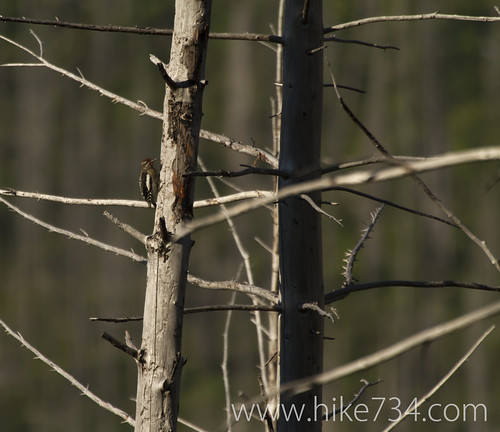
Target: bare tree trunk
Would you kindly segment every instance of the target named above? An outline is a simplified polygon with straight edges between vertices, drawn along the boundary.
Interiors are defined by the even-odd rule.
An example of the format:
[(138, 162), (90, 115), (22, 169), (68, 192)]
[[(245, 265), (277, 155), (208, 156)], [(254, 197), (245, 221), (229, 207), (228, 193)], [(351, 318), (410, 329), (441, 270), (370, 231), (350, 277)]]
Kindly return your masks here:
[(170, 60), (167, 70), (168, 77), (164, 102), (164, 119), (160, 158), (161, 158), (160, 188), (153, 235), (148, 238), (147, 249), (148, 253), (147, 280), (144, 314), (142, 344), (139, 361), (136, 416), (136, 431), (175, 431), (177, 424), (181, 371), (185, 360), (181, 355), (181, 344), (184, 302), (189, 255), (192, 243), (189, 236), (171, 244), (170, 239), (180, 224), (192, 218), (193, 190), (193, 179), (182, 175), (195, 169), (198, 147), (198, 141), (202, 112), (201, 108), (203, 87), (201, 80), (204, 72), (205, 54), (208, 37), (211, 0), (176, 0), (176, 12)]
[[(314, 311), (300, 311), (300, 306), (305, 303), (316, 303), (319, 307), (323, 307), (322, 251), (320, 215), (308, 203), (297, 196), (282, 202), (279, 207), (280, 217), (280, 248), (281, 290), (283, 309), (281, 325), (280, 358), (280, 381), (283, 383), (322, 372), (323, 362), (323, 319)], [(292, 174), (291, 180), (280, 180), (280, 187), (306, 179), (318, 177), (320, 165), (323, 59), (322, 0), (287, 0), (285, 6), (283, 69), (283, 99), (280, 153), (280, 169)], [(321, 413), (314, 408), (321, 402), (321, 387), (308, 392), (288, 398), (283, 394), (282, 410), (278, 425), (280, 431), (320, 431), (322, 426)], [(293, 415), (287, 420), (283, 414), (293, 408), (302, 415), (300, 420)], [(320, 206), (321, 193), (308, 194)]]

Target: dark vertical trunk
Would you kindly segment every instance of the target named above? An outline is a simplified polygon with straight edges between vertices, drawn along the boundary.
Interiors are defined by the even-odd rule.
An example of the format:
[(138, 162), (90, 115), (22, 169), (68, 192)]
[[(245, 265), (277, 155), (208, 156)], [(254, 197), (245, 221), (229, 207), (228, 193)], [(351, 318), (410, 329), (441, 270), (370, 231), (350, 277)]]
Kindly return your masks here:
[[(280, 246), (281, 290), (283, 309), (281, 321), (280, 366), (280, 382), (284, 383), (321, 372), (323, 363), (323, 320), (316, 312), (299, 310), (303, 303), (316, 303), (319, 307), (323, 306), (322, 249), (320, 215), (306, 202), (297, 196), (280, 203)], [(321, 141), (321, 124), (323, 80), (323, 57), (322, 0), (290, 0), (285, 3), (283, 67), (283, 99), (280, 156), (280, 169), (291, 173), (291, 179), (280, 181), (280, 187), (319, 176)], [(280, 431), (320, 431), (322, 426), (321, 415), (315, 408), (321, 401), (321, 387), (289, 398), (283, 394), (283, 409), (278, 423)], [(287, 420), (282, 413), (295, 409), (301, 416), (300, 420), (293, 415)], [(311, 193), (310, 197), (319, 205), (321, 193)]]

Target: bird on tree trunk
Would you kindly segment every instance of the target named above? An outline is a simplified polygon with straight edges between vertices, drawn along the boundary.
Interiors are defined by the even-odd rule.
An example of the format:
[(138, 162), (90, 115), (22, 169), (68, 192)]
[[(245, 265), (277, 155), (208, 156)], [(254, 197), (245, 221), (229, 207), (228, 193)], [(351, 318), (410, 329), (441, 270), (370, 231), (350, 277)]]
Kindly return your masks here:
[(143, 197), (150, 207), (156, 208), (156, 204), (158, 191), (159, 179), (159, 175), (157, 171), (154, 166), (154, 161), (157, 159), (145, 158), (141, 163), (141, 169), (139, 179), (139, 184), (141, 193)]

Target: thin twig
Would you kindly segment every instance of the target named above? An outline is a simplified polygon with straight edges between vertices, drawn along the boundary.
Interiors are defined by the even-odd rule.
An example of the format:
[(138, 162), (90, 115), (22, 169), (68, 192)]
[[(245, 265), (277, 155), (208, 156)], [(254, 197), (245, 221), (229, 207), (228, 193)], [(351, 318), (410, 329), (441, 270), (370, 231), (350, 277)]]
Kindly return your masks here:
[(334, 36), (327, 36), (323, 38), (325, 42), (329, 42), (330, 41), (342, 43), (356, 44), (369, 47), (376, 48), (384, 50), (384, 51), (388, 49), (391, 50), (399, 50), (399, 48), (395, 46), (387, 45), (380, 45), (375, 43), (367, 42), (359, 40), (347, 39), (341, 38)]
[(35, 355), (35, 358), (40, 360), (44, 363), (51, 367), (54, 371), (60, 375), (81, 391), (82, 395), (87, 397), (101, 407), (123, 419), (127, 423), (133, 427), (135, 424), (134, 419), (124, 411), (103, 400), (88, 389), (88, 387), (82, 384), (71, 375), (45, 356), (25, 340), (19, 332), (14, 332), (4, 321), (0, 320), (0, 324), (8, 334), (18, 340), (21, 344)]
[(500, 292), (500, 286), (494, 286), (470, 282), (465, 282), (449, 280), (441, 281), (421, 281), (399, 280), (389, 280), (385, 281), (379, 281), (363, 283), (352, 284), (326, 294), (325, 299), (325, 303), (328, 304), (342, 299), (351, 293), (363, 291), (371, 289), (391, 287), (402, 287), (425, 288), (433, 289), (438, 288), (452, 287), (494, 292)]
[[(342, 170), (375, 164), (386, 163), (388, 159), (385, 157), (372, 157), (372, 158), (355, 161), (338, 163), (326, 166), (321, 169), (321, 175)], [(418, 157), (402, 156), (394, 155), (393, 157), (399, 161), (412, 162), (417, 161), (421, 161), (427, 159), (424, 157)], [(328, 84), (324, 86), (329, 86), (334, 87), (334, 84)], [(341, 88), (338, 84), (336, 88)]]
[(375, 212), (371, 214), (371, 222), (368, 227), (362, 230), (362, 235), (360, 239), (353, 249), (352, 251), (348, 251), (344, 260), (346, 264), (344, 269), (344, 273), (345, 280), (343, 286), (352, 285), (354, 279), (353, 276), (353, 270), (357, 255), (362, 248), (369, 237), (377, 222), (382, 210), (383, 210), (383, 206), (380, 206)]
[(241, 142), (225, 136), (204, 130), (200, 130), (200, 137), (211, 141), (219, 143), (225, 147), (250, 156), (254, 157), (267, 163), (273, 167), (278, 168), (279, 163), (277, 158), (268, 152), (262, 149), (249, 145), (244, 144)]
[(319, 206), (315, 203), (309, 195), (305, 194), (300, 194), (299, 196), (309, 204), (315, 210), (319, 213), (325, 216), (334, 221), (338, 224), (343, 227), (342, 220), (336, 218), (325, 211)]
[(258, 237), (254, 237), (254, 239), (257, 243), (258, 244), (265, 250), (272, 255), (273, 253), (273, 249), (272, 251), (271, 246), (267, 245), (262, 239)]
[(249, 175), (257, 174), (275, 176), (286, 178), (290, 177), (289, 173), (282, 170), (254, 167), (248, 167), (239, 171), (229, 171), (225, 170), (209, 171), (198, 171), (188, 172), (183, 174), (184, 177), (239, 177)]
[(114, 224), (119, 228), (130, 235), (138, 240), (145, 245), (146, 245), (147, 236), (136, 229), (130, 225), (125, 223), (121, 221), (110, 213), (106, 211), (102, 214), (107, 218)]
[(200, 200), (194, 201), (194, 208), (201, 208), (210, 206), (214, 206), (222, 204), (229, 204), (238, 201), (246, 200), (255, 198), (275, 196), (273, 192), (265, 190), (251, 190), (249, 191), (244, 191), (229, 195), (225, 196), (221, 196), (216, 198), (211, 198)]
[(345, 411), (359, 401), (359, 400), (367, 389), (372, 386), (375, 386), (383, 381), (378, 380), (375, 382), (371, 383), (364, 379), (359, 380), (364, 385), (360, 389), (348, 403), (344, 406), (340, 407), (335, 410), (330, 413), (332, 414), (327, 413), (323, 414), (322, 419), (324, 420), (328, 420), (332, 417), (335, 418), (335, 415)]
[(500, 17), (478, 16), (469, 16), (449, 14), (441, 14), (437, 12), (432, 13), (411, 15), (387, 16), (371, 17), (332, 26), (324, 28), (324, 33), (328, 33), (368, 24), (384, 22), (418, 21), (435, 19), (444, 20), (478, 22), (495, 22), (500, 21)]
[(138, 350), (131, 347), (124, 343), (123, 343), (111, 335), (104, 331), (101, 335), (102, 338), (107, 341), (112, 345), (125, 353), (129, 355), (136, 360), (140, 359), (139, 358), (139, 354)]
[[(226, 413), (226, 422), (227, 432), (232, 432), (231, 411), (231, 396), (230, 392), (229, 371), (228, 367), (229, 349), (229, 332), (232, 314), (232, 311), (228, 311), (226, 315), (225, 323), (223, 333), (223, 356), (221, 364), (224, 388), (225, 399)], [(230, 304), (234, 304), (236, 296), (236, 292), (234, 292), (229, 303)]]
[(349, 188), (341, 187), (337, 187), (330, 190), (342, 191), (354, 194), (395, 208), (406, 212), (434, 220), (435, 220), (453, 227), (458, 229), (458, 226), (453, 223), (449, 221), (433, 215), (423, 212), (409, 208), (381, 198)]
[(388, 432), (391, 430), (404, 420), (407, 416), (411, 415), (415, 412), (418, 412), (418, 408), (430, 399), (452, 376), (469, 358), (476, 349), (493, 330), (496, 326), (491, 326), (483, 333), (473, 345), (466, 353), (449, 371), (440, 381), (421, 398), (418, 401), (415, 405), (411, 410), (406, 410), (398, 419), (387, 426), (382, 432)]
[(499, 168), (496, 172), (485, 185), (484, 188), (486, 192), (490, 191), (500, 180), (500, 170)]
[(311, 310), (315, 312), (319, 315), (327, 318), (334, 324), (335, 324), (335, 320), (332, 314), (329, 313), (319, 307), (318, 304), (314, 303), (305, 303), (301, 305), (299, 309), (302, 311)]
[(140, 263), (146, 263), (146, 258), (132, 252), (124, 250), (120, 248), (103, 243), (87, 236), (83, 236), (47, 223), (42, 221), (27, 213), (21, 210), (0, 196), (0, 202), (4, 203), (8, 207), (23, 217), (38, 225), (39, 225), (45, 228), (50, 232), (55, 232), (65, 236), (70, 239), (77, 240), (90, 245), (95, 246), (108, 252), (112, 252), (118, 255), (126, 257)]

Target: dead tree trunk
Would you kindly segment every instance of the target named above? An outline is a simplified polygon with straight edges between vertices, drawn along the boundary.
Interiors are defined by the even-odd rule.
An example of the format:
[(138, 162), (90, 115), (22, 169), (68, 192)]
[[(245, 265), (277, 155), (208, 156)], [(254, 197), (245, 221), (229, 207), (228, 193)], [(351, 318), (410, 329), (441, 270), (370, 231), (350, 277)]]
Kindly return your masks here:
[[(307, 202), (299, 197), (293, 197), (282, 202), (279, 207), (281, 286), (283, 310), (281, 321), (280, 364), (280, 382), (284, 383), (321, 372), (323, 363), (323, 319), (316, 312), (299, 310), (304, 303), (314, 303), (323, 307), (323, 297), (321, 222), (318, 212)], [(280, 169), (290, 173), (291, 179), (280, 181), (280, 187), (319, 176), (320, 160), (323, 77), (323, 61), (322, 0), (289, 0), (285, 2), (283, 64), (283, 99), (280, 153)], [(315, 408), (321, 401), (321, 388), (291, 397), (283, 396), (281, 413), (278, 425), (280, 431), (320, 431), (322, 426), (321, 415), (315, 412)], [(287, 420), (282, 413), (289, 412), (293, 407), (299, 414), (303, 408), (301, 420), (292, 415)], [(320, 206), (320, 193), (308, 194)]]
[(164, 102), (164, 117), (160, 159), (162, 166), (160, 176), (160, 187), (153, 235), (148, 238), (147, 249), (148, 254), (147, 279), (144, 313), (142, 344), (138, 361), (138, 381), (135, 431), (175, 431), (177, 424), (181, 371), (185, 360), (181, 354), (181, 343), (185, 290), (189, 256), (192, 242), (189, 236), (175, 242), (169, 241), (180, 225), (192, 218), (193, 190), (193, 177), (183, 177), (184, 173), (195, 170), (202, 112), (201, 108), (203, 87), (202, 78), (204, 72), (205, 54), (208, 37), (211, 0), (176, 0), (174, 30), (169, 64), (165, 68), (161, 62), (157, 64), (167, 84)]

